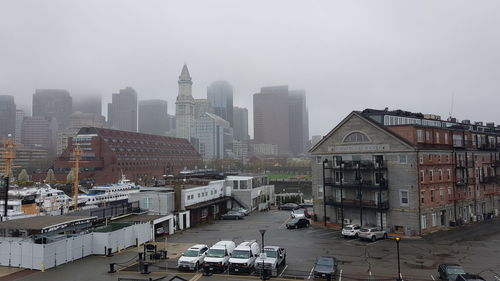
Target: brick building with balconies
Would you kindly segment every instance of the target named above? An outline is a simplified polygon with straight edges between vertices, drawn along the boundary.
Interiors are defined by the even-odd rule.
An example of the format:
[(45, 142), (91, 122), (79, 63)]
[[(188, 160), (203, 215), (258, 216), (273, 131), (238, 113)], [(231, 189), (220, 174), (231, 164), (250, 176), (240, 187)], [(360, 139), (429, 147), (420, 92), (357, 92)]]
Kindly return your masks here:
[(185, 139), (100, 128), (87, 127), (81, 129), (75, 137), (68, 139), (68, 146), (54, 164), (54, 170), (58, 179), (64, 181), (68, 173), (74, 165), (72, 153), (74, 145), (78, 143), (83, 153), (81, 160), (80, 179), (97, 184), (116, 183), (123, 174), (132, 181), (158, 179), (165, 175), (174, 174), (185, 169), (191, 169), (201, 165), (202, 161), (200, 156), (189, 142)]
[(315, 212), (319, 219), (332, 223), (357, 223), (363, 225), (381, 225), (393, 231), (411, 234), (423, 234), (459, 224), (487, 219), (498, 214), (500, 202), (500, 128), (490, 123), (483, 125), (480, 121), (473, 124), (467, 120), (459, 122), (451, 118), (447, 121), (441, 120), (439, 116), (401, 111), (375, 110), (368, 109), (361, 112), (352, 112), (310, 151), (316, 159), (312, 165)]

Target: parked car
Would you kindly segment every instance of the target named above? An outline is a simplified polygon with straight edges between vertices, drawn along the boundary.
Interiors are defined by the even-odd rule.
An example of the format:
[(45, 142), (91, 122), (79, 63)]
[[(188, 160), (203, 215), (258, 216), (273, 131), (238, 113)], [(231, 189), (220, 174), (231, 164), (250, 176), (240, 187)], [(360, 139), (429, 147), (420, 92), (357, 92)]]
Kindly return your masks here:
[(290, 229), (294, 229), (306, 227), (309, 227), (310, 223), (309, 220), (303, 217), (301, 218), (294, 218), (289, 221), (286, 225), (287, 228)]
[(250, 211), (246, 209), (240, 207), (238, 208), (233, 208), (232, 211), (240, 212), (241, 213), (245, 215), (246, 216), (250, 214)]
[(440, 279), (444, 280), (448, 280), (455, 281), (458, 275), (462, 274), (466, 274), (462, 266), (458, 264), (440, 264), (438, 267), (438, 275)]
[(260, 250), (259, 244), (254, 240), (250, 241), (246, 241), (239, 244), (234, 250), (229, 261), (229, 273), (249, 273), (249, 274), (253, 272), (254, 268), (255, 259), (259, 256)]
[(456, 281), (484, 281), (486, 280), (479, 275), (471, 274), (461, 274), (457, 276)]
[(278, 276), (278, 272), (280, 269), (285, 267), (286, 263), (286, 250), (278, 246), (266, 246), (261, 254), (255, 261), (255, 270), (261, 275), (263, 265), (266, 270), (270, 270), (272, 276)]
[(373, 242), (379, 239), (386, 239), (387, 237), (387, 232), (377, 227), (373, 227), (371, 228), (364, 228), (360, 229), (358, 233), (358, 237), (362, 240), (369, 240)]
[(279, 206), (279, 209), (282, 210), (295, 210), (300, 208), (299, 205), (298, 205), (294, 203), (285, 203), (287, 204), (283, 204)]
[(309, 202), (303, 202), (305, 203), (300, 203), (299, 206), (301, 208), (311, 208), (313, 207), (313, 203)]
[(357, 238), (358, 236), (358, 232), (359, 232), (361, 228), (359, 225), (351, 224), (353, 225), (348, 225), (343, 228), (341, 234), (346, 238)]
[(227, 213), (221, 216), (221, 219), (226, 220), (232, 219), (234, 220), (238, 220), (243, 219), (245, 215), (243, 213), (235, 211), (228, 211)]
[(305, 217), (305, 211), (307, 210), (303, 209), (295, 209), (297, 210), (292, 210), (291, 215), (292, 218), (298, 218)]
[(306, 218), (310, 218), (314, 217), (314, 211), (312, 207), (308, 207), (307, 209), (306, 207), (304, 213)]
[(313, 268), (313, 272), (314, 278), (334, 279), (337, 272), (337, 262), (335, 258), (334, 257), (326, 256), (322, 256), (317, 259)]
[(194, 245), (185, 251), (181, 256), (178, 261), (178, 270), (192, 270), (197, 271), (204, 263), (205, 256), (209, 246), (202, 244), (197, 244), (199, 245)]
[(211, 247), (206, 253), (204, 262), (204, 266), (205, 271), (216, 272), (223, 272), (227, 269), (229, 259), (232, 253), (236, 246), (236, 244), (232, 241), (219, 241)]

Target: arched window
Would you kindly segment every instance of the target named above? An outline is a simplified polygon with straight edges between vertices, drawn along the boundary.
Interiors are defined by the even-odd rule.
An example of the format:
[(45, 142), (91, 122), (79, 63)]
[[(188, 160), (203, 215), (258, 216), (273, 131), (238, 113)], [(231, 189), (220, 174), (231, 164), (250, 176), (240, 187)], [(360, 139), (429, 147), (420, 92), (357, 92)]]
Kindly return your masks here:
[(363, 133), (359, 132), (354, 132), (349, 134), (345, 137), (343, 142), (346, 143), (355, 143), (364, 142), (368, 142), (370, 141), (368, 137)]

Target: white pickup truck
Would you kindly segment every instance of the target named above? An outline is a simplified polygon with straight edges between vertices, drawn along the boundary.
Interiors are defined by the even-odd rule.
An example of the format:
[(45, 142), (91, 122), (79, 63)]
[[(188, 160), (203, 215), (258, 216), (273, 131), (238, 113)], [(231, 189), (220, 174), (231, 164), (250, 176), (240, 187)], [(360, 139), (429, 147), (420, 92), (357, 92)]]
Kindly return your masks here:
[(255, 261), (254, 267), (256, 271), (260, 274), (262, 271), (262, 265), (267, 270), (271, 270), (272, 276), (278, 276), (278, 271), (286, 266), (286, 250), (278, 246), (265, 246), (264, 251)]

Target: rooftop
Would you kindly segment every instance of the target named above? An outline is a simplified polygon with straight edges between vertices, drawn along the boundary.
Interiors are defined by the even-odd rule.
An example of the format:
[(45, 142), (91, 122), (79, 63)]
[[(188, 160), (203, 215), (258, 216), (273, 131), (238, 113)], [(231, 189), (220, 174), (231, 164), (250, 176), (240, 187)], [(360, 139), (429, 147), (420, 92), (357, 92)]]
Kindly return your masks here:
[(95, 217), (83, 216), (71, 216), (62, 215), (58, 216), (40, 216), (18, 219), (11, 220), (0, 222), (0, 229), (6, 229), (29, 230), (38, 230), (42, 232), (45, 232), (65, 227), (70, 224), (76, 224), (89, 223), (96, 218)]

